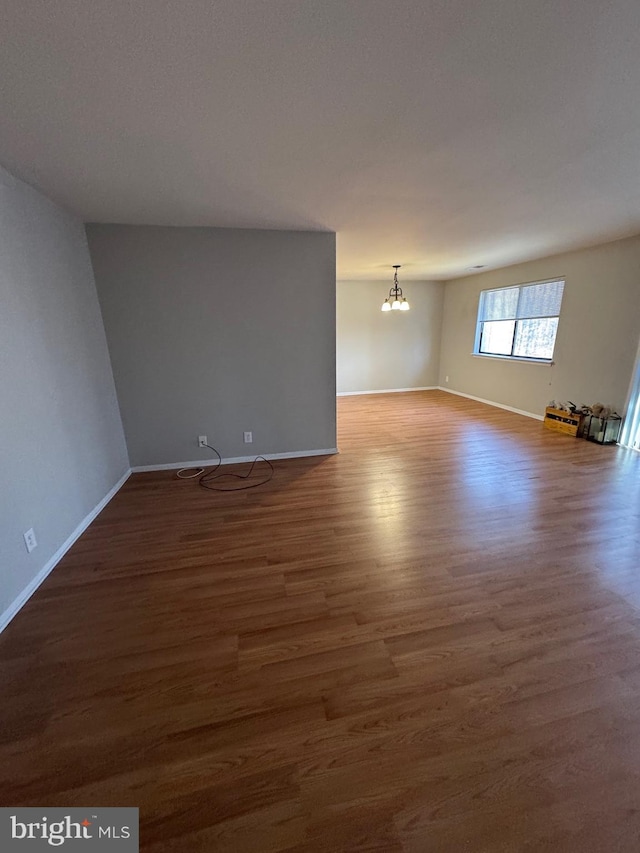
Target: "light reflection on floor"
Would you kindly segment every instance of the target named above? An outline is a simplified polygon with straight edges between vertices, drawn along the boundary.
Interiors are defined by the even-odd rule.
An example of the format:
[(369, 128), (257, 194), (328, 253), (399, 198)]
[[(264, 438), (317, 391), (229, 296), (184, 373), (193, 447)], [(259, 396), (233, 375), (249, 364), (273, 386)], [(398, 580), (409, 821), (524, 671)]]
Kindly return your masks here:
[[(447, 411), (448, 395), (440, 395), (438, 410), (426, 407), (423, 421), (420, 411), (414, 424), (376, 424), (371, 434), (352, 437), (358, 469), (353, 483), (361, 504), (361, 523), (366, 517), (366, 531), (376, 544), (382, 567), (396, 554), (403, 553), (432, 573), (443, 558), (460, 571), (504, 566), (507, 572), (525, 560), (531, 572), (552, 566), (584, 570), (584, 546), (588, 547), (590, 570), (583, 580), (614, 591), (640, 607), (640, 528), (640, 454), (616, 448), (589, 446), (562, 436), (549, 436), (540, 425), (526, 420), (527, 430), (520, 433), (505, 428), (503, 419), (496, 417), (496, 424), (457, 413), (455, 399)], [(548, 476), (540, 476), (540, 450), (548, 445), (556, 454), (556, 481), (550, 494)], [(576, 557), (569, 543), (556, 545), (558, 528), (573, 530), (571, 541), (576, 543)], [(403, 570), (397, 564), (387, 580), (394, 587), (402, 583)], [(609, 536), (604, 541), (597, 520), (600, 509)], [(638, 571), (620, 573), (619, 563), (638, 565)], [(600, 507), (605, 492), (607, 507)]]

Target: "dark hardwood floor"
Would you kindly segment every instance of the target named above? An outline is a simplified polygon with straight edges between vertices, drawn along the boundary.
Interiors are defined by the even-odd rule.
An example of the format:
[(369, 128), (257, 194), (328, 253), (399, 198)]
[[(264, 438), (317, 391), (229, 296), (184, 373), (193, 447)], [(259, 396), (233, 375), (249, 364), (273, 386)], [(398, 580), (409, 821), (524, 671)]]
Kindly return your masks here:
[(133, 475), (0, 638), (0, 801), (1, 805), (88, 806), (140, 806), (142, 851), (170, 851), (412, 851), (577, 851), (640, 851), (640, 454), (552, 434), (539, 422), (438, 391), (339, 399), (340, 455), (278, 462), (272, 482), (242, 493), (209, 493), (169, 472)]

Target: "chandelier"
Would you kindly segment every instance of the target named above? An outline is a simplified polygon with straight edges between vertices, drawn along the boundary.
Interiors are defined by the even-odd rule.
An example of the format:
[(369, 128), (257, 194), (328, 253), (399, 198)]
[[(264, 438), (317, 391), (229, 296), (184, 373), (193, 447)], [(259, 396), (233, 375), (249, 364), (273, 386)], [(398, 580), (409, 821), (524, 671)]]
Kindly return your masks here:
[(381, 310), (384, 312), (392, 310), (397, 310), (408, 311), (410, 306), (407, 300), (403, 295), (402, 289), (399, 287), (397, 270), (402, 266), (400, 265), (393, 265), (394, 271), (393, 287), (390, 289), (389, 294), (382, 305)]

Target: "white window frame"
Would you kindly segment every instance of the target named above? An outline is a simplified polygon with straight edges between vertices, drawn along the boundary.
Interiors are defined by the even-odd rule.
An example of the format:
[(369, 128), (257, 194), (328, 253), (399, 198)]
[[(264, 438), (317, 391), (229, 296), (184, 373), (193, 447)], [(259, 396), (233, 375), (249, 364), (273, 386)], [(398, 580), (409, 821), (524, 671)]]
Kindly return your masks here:
[[(499, 287), (487, 288), (479, 292), (474, 346), (472, 355), (483, 358), (497, 359), (515, 362), (551, 365), (554, 357), (557, 338), (557, 331), (554, 340), (553, 352), (550, 358), (543, 358), (513, 355), (513, 348), (515, 344), (518, 318), (510, 318), (515, 320), (514, 333), (512, 343), (512, 353), (507, 355), (482, 352), (480, 348), (482, 333), (482, 325), (484, 321), (480, 319), (480, 315), (483, 294), (503, 290), (519, 288), (518, 301), (520, 300), (522, 289), (526, 287), (561, 282), (566, 286), (566, 276), (557, 276), (543, 280), (527, 282)], [(557, 318), (559, 323), (560, 314), (553, 314), (525, 319), (544, 319)]]

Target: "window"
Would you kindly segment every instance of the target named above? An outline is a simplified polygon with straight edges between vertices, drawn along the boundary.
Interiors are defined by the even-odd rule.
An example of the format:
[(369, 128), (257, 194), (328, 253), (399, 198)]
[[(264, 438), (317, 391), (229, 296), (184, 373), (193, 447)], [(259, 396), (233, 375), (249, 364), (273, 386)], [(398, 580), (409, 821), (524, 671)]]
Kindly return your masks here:
[(545, 282), (482, 291), (480, 296), (474, 354), (508, 357), (513, 358), (552, 361), (564, 286), (563, 279)]
[(639, 345), (634, 375), (624, 423), (619, 443), (624, 446), (640, 450), (640, 347)]

